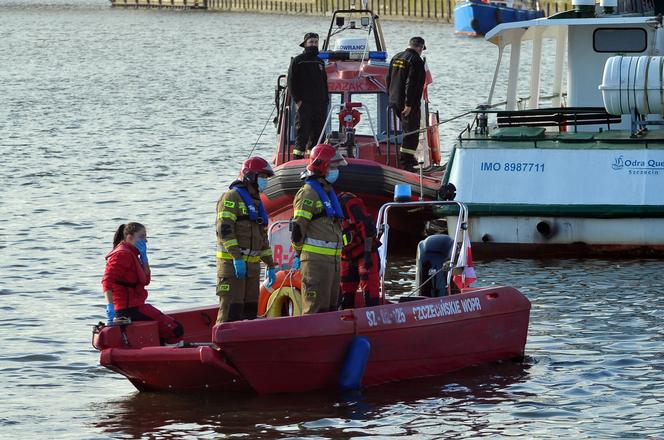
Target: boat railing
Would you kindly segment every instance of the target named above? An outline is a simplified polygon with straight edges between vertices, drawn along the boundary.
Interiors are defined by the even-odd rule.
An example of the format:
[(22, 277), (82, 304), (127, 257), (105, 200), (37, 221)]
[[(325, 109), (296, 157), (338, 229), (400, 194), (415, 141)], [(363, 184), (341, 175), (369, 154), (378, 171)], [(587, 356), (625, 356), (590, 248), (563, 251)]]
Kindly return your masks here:
[[(460, 257), (462, 253), (460, 248), (467, 242), (465, 234), (468, 234), (468, 209), (464, 203), (457, 201), (415, 201), (413, 202), (392, 202), (382, 205), (377, 216), (376, 226), (382, 244), (379, 248), (380, 262), (381, 296), (385, 300), (385, 277), (387, 269), (389, 234), (389, 213), (395, 208), (408, 208), (446, 206), (458, 206), (459, 210), (453, 240), (453, 245), (449, 265), (446, 267), (447, 271), (447, 285), (448, 295), (451, 294), (451, 285), (453, 273), (453, 269), (465, 263), (460, 261)], [(432, 275), (416, 288), (418, 290), (434, 276)], [(465, 249), (463, 253), (465, 256)]]
[(607, 130), (611, 130), (611, 125), (621, 124), (622, 116), (609, 114), (604, 107), (562, 107), (542, 108), (523, 110), (501, 110), (481, 106), (477, 109), (470, 112), (475, 114), (474, 120), (459, 135), (460, 140), (465, 134), (469, 135), (473, 133), (483, 135), (488, 134), (488, 115), (495, 114), (497, 127), (556, 127), (561, 131), (572, 131), (577, 134), (579, 126), (590, 125), (598, 125), (605, 126)]
[[(360, 9), (351, 8), (349, 9), (340, 9), (333, 12), (327, 35), (323, 43), (322, 50), (325, 51), (329, 50), (329, 46), (332, 37), (348, 30), (366, 29), (367, 33), (366, 38), (368, 39), (373, 29), (374, 33), (374, 38), (377, 51), (386, 51), (385, 43), (381, 27), (380, 26), (378, 15), (374, 14), (372, 10), (364, 8)], [(346, 25), (346, 17), (360, 16), (360, 28), (357, 27), (357, 22), (349, 19), (349, 23)]]
[[(331, 122), (331, 118), (335, 110), (337, 111), (337, 114), (343, 110), (345, 104), (332, 104), (327, 114), (323, 128), (319, 136), (317, 144), (320, 144), (323, 140), (325, 136), (326, 132), (326, 128)], [(363, 109), (366, 111), (369, 122), (369, 124), (376, 147), (379, 148), (380, 144), (377, 137), (376, 132), (370, 112), (369, 107), (362, 103), (353, 103), (355, 108), (359, 109)], [(359, 157), (359, 151), (357, 151), (358, 147), (355, 146), (356, 151), (354, 156)], [(342, 144), (336, 144), (335, 148)]]

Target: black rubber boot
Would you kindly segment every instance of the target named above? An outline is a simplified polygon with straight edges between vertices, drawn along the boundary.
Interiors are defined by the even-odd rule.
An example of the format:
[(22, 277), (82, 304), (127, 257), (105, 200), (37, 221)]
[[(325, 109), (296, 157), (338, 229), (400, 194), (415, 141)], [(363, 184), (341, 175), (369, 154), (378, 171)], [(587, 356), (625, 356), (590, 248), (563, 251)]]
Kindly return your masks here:
[(371, 298), (368, 293), (365, 292), (364, 294), (365, 306), (368, 307), (372, 307), (380, 305), (380, 299), (378, 298)]
[(341, 303), (339, 309), (342, 310), (355, 308), (355, 297), (354, 293), (352, 294), (343, 294), (341, 298)]
[(411, 172), (418, 173), (419, 169), (415, 168), (418, 164), (417, 160), (410, 154), (401, 154), (400, 161), (400, 166), (403, 170)]
[(245, 303), (244, 306), (243, 315), (243, 319), (251, 320), (256, 319), (257, 315), (257, 311), (258, 305), (257, 303)]
[(228, 319), (227, 323), (228, 322), (238, 321), (243, 319), (243, 316), (244, 304), (240, 303), (233, 303), (229, 305)]

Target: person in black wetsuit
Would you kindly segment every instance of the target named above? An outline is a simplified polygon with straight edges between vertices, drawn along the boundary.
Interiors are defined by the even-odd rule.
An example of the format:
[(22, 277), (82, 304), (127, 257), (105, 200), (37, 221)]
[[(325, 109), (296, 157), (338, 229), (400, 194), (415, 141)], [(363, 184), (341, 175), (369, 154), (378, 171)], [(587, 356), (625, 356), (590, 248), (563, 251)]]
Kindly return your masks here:
[(415, 156), (419, 138), (421, 111), (420, 111), (422, 95), (426, 76), (425, 65), (421, 55), (426, 48), (424, 39), (420, 37), (412, 37), (409, 42), (409, 46), (406, 50), (395, 55), (390, 62), (389, 71), (387, 78), (387, 85), (389, 96), (389, 104), (395, 114), (401, 121), (403, 133), (416, 132), (404, 136), (401, 148), (400, 163), (402, 168), (413, 172), (417, 163)]
[(327, 76), (323, 60), (318, 57), (318, 48), (319, 36), (315, 33), (306, 33), (300, 46), (305, 49), (301, 54), (292, 59), (288, 73), (288, 89), (292, 99), (296, 104), (297, 109), (296, 122), (296, 138), (293, 153), (293, 159), (302, 159), (305, 153), (318, 143), (318, 139), (325, 123), (329, 99)]

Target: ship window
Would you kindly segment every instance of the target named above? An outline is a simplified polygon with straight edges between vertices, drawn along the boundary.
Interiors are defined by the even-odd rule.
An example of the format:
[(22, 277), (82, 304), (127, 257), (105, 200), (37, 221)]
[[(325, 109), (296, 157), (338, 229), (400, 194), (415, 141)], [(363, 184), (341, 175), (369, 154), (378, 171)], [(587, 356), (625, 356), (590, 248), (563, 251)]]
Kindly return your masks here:
[(595, 30), (593, 36), (593, 47), (596, 52), (625, 53), (634, 52), (639, 53), (647, 50), (647, 34), (644, 28), (601, 28)]

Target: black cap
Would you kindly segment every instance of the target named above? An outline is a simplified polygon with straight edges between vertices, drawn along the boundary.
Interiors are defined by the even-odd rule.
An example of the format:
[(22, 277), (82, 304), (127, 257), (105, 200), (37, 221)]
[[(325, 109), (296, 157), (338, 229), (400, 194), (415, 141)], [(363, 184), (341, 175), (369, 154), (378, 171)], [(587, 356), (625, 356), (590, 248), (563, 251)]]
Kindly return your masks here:
[(426, 50), (425, 40), (421, 37), (417, 36), (410, 38), (409, 44), (413, 46), (419, 46), (423, 47), (423, 50)]
[(319, 38), (319, 36), (317, 33), (309, 32), (305, 34), (302, 43), (301, 42), (299, 46), (301, 47), (305, 47), (305, 44), (308, 39), (313, 38)]

